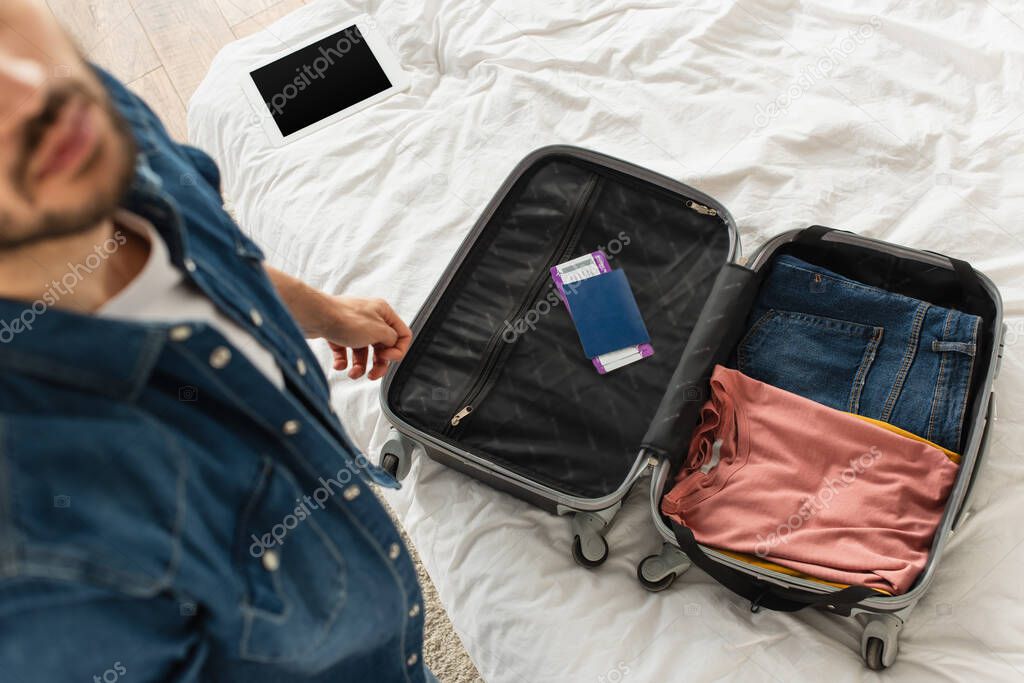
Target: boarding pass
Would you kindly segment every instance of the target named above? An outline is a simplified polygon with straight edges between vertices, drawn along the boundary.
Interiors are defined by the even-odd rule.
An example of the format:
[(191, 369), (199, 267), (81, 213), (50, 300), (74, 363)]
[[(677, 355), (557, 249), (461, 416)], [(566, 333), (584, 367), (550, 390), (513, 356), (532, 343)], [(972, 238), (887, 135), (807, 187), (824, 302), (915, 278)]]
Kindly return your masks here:
[[(575, 317), (567, 296), (567, 290), (574, 294), (579, 282), (613, 272), (607, 257), (603, 251), (596, 251), (555, 266), (551, 268), (551, 273), (558, 295), (569, 311), (570, 315)], [(653, 354), (654, 350), (650, 343), (642, 343), (629, 346), (592, 357), (592, 362), (598, 372), (603, 374), (638, 361)]]

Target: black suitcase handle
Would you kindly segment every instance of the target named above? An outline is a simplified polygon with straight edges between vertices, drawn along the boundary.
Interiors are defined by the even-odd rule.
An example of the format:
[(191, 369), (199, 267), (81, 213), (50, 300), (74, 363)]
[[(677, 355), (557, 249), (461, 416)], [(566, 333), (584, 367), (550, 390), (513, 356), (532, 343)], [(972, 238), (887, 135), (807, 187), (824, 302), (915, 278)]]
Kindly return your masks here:
[(812, 606), (825, 606), (834, 607), (854, 605), (870, 597), (884, 595), (875, 590), (864, 586), (852, 586), (833, 592), (821, 594), (797, 589), (785, 589), (724, 565), (712, 559), (703, 552), (690, 529), (672, 521), (671, 526), (680, 549), (700, 568), (725, 587), (751, 602), (751, 611), (757, 612), (761, 607), (777, 611), (793, 612)]

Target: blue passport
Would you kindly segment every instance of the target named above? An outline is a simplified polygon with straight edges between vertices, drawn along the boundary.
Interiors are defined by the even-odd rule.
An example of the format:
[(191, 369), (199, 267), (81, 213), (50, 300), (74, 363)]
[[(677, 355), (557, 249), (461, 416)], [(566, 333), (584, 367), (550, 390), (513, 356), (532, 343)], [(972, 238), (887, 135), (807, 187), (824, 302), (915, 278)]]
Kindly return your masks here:
[(614, 270), (565, 286), (565, 295), (586, 356), (591, 358), (635, 345), (650, 343), (650, 338), (624, 270)]

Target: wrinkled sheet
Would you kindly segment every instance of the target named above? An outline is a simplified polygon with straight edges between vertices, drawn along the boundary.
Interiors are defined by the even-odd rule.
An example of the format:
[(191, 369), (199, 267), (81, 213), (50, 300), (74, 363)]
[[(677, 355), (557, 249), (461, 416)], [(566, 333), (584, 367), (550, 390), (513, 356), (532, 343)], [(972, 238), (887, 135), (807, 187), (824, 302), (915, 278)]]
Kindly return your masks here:
[[(1000, 415), (973, 494), (972, 514), (952, 540), (932, 589), (904, 628), (894, 674), (901, 680), (1015, 680), (1024, 678), (1024, 494), (1024, 356), (1024, 97), (1024, 7), (1008, 0), (962, 3), (861, 2), (839, 9), (824, 0), (794, 3), (573, 0), (413, 0), (372, 3), (320, 0), (222, 51), (190, 104), (189, 135), (222, 164), (224, 189), (244, 229), (265, 248), (270, 263), (331, 292), (384, 297), (411, 320), (475, 219), (517, 161), (535, 146), (574, 143), (643, 165), (701, 188), (727, 205), (738, 220), (745, 252), (780, 231), (818, 223), (958, 256), (988, 274), (1003, 291), (1009, 335), (997, 395)], [(859, 627), (822, 613), (751, 613), (748, 606), (694, 568), (663, 594), (645, 593), (634, 576), (636, 563), (661, 546), (651, 524), (646, 485), (637, 486), (608, 536), (612, 556), (598, 571), (581, 570), (569, 557), (569, 524), (425, 459), (417, 461), (402, 490), (388, 496), (416, 544), (459, 634), (486, 681), (846, 681), (877, 680), (858, 655)], [(412, 89), (286, 148), (269, 145), (238, 85), (244, 67), (363, 12), (370, 12), (412, 76)], [(375, 385), (334, 374), (334, 402), (356, 441), (374, 455), (386, 432)], [(326, 368), (330, 355), (315, 345)]]

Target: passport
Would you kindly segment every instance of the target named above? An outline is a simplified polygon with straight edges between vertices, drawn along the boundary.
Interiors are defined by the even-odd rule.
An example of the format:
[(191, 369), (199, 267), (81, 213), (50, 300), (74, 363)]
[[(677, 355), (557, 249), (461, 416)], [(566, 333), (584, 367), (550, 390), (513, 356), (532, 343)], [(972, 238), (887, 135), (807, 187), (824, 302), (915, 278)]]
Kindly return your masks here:
[(650, 338), (624, 270), (613, 270), (565, 286), (564, 291), (567, 305), (571, 312), (585, 355), (592, 359), (598, 356), (630, 347), (650, 343)]

